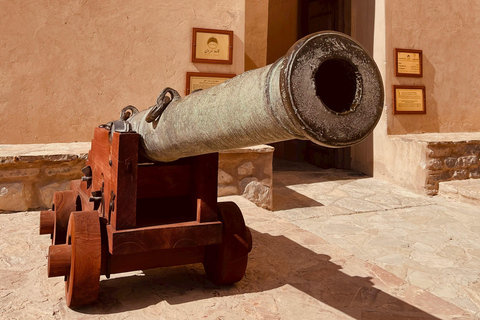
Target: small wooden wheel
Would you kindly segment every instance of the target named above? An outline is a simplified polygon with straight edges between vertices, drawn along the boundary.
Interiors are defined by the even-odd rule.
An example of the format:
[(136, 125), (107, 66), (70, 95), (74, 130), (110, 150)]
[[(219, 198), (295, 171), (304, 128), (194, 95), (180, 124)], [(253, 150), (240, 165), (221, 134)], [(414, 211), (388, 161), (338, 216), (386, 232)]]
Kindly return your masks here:
[(222, 224), (222, 243), (217, 245), (207, 246), (205, 252), (204, 267), (208, 277), (217, 285), (231, 284), (240, 281), (245, 274), (248, 258), (248, 254), (251, 250), (252, 246), (252, 237), (250, 231), (246, 226), (241, 212), (237, 205), (233, 202), (218, 203), (218, 217)]
[(76, 211), (76, 194), (72, 189), (67, 191), (55, 192), (53, 198), (53, 209), (55, 213), (54, 229), (52, 241), (52, 244), (56, 245), (59, 244), (66, 244), (66, 236), (69, 219), (71, 212)]
[(97, 211), (72, 212), (69, 220), (67, 233), (68, 241), (71, 246), (71, 255), (70, 274), (66, 277), (65, 286), (67, 306), (73, 308), (88, 304), (96, 300), (98, 295), (101, 267), (101, 236), (99, 216)]

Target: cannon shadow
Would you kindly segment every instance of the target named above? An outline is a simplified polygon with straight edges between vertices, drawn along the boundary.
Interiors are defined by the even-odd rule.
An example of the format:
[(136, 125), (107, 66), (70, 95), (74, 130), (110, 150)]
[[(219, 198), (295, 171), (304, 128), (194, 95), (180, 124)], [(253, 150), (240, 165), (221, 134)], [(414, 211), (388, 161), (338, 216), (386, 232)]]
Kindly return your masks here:
[[(356, 319), (440, 319), (375, 287), (370, 277), (353, 276), (342, 272), (342, 266), (331, 261), (331, 256), (317, 253), (284, 236), (276, 236), (252, 230), (254, 247), (250, 255), (246, 274), (243, 280), (233, 286), (217, 286), (207, 280), (201, 264), (146, 270), (142, 273), (110, 279), (103, 279), (100, 284), (99, 300), (94, 304), (75, 311), (86, 314), (111, 314), (142, 309), (165, 302), (170, 308), (181, 307), (189, 302), (205, 300), (205, 304), (212, 305), (206, 300), (224, 296), (227, 304), (229, 296), (241, 296), (231, 304), (236, 304), (236, 310), (254, 309), (256, 304), (262, 304), (262, 299), (287, 302), (286, 308), (291, 308), (292, 315), (310, 309), (320, 313), (324, 310), (329, 314), (342, 313)], [(260, 293), (261, 295), (247, 295)]]
[[(317, 189), (322, 189), (321, 184), (326, 183), (334, 183), (338, 184), (356, 180), (368, 178), (368, 176), (361, 173), (349, 170), (339, 169), (322, 169), (308, 163), (299, 161), (289, 161), (275, 158), (273, 169), (273, 211), (288, 210), (292, 209), (320, 207), (325, 206), (321, 202), (294, 190), (294, 188), (303, 185), (307, 186), (310, 191)], [(315, 187), (318, 183), (318, 188)]]

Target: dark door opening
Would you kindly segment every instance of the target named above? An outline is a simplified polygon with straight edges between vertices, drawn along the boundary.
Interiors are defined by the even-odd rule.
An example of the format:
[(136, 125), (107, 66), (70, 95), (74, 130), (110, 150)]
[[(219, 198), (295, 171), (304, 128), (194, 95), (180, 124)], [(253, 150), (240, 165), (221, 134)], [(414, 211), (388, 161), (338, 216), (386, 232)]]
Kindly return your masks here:
[[(299, 20), (300, 24), (298, 37), (301, 38), (311, 33), (328, 30), (332, 30), (342, 32), (350, 35), (351, 31), (351, 0), (299, 0)], [(331, 168), (350, 169), (351, 157), (351, 151), (350, 147), (337, 149), (328, 148), (317, 145), (311, 142), (307, 142), (305, 150), (305, 159), (310, 163), (323, 168)]]
[[(298, 0), (297, 40), (309, 34), (320, 31), (331, 30), (342, 32), (351, 35), (351, 0)], [(351, 159), (351, 152), (350, 148), (333, 149), (319, 146), (311, 142), (302, 140), (292, 140), (273, 144), (275, 148), (275, 157), (287, 160), (302, 161), (306, 161), (319, 167), (324, 168), (331, 168), (350, 169)]]

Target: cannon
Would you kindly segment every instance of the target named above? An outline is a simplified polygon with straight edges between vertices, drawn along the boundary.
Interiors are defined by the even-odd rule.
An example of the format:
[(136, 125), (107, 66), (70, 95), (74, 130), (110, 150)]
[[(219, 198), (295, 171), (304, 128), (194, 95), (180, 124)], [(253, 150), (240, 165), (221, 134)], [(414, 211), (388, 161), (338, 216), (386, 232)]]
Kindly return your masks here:
[(167, 88), (160, 94), (155, 105), (140, 113), (133, 105), (123, 109), (119, 119), (96, 128), (82, 179), (71, 181), (70, 190), (54, 193), (52, 210), (40, 212), (40, 234), (50, 234), (52, 241), (48, 254), (48, 277), (65, 276), (66, 304), (72, 308), (95, 302), (99, 290), (100, 276), (129, 271), (202, 262), (208, 278), (218, 285), (235, 283), (244, 277), (252, 244), (252, 236), (237, 205), (232, 202), (217, 202), (218, 151), (295, 139), (308, 139), (317, 144), (333, 148), (350, 146), (361, 141), (372, 132), (381, 115), (384, 97), (382, 80), (375, 62), (361, 46), (348, 36), (333, 31), (311, 34), (295, 43), (283, 58), (268, 66), (244, 73), (217, 86), (193, 93), (183, 98), (173, 89)]

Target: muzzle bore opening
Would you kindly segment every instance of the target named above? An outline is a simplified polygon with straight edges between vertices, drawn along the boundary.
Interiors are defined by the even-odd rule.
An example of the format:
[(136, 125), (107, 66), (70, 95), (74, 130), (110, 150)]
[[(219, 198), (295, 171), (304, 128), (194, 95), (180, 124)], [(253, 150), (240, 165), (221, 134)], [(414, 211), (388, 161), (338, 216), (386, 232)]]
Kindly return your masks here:
[(340, 114), (345, 114), (354, 111), (357, 105), (361, 95), (361, 77), (356, 67), (346, 60), (337, 58), (324, 60), (320, 65), (314, 76), (317, 97), (322, 101), (326, 108), (335, 113)]

